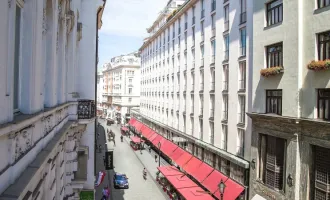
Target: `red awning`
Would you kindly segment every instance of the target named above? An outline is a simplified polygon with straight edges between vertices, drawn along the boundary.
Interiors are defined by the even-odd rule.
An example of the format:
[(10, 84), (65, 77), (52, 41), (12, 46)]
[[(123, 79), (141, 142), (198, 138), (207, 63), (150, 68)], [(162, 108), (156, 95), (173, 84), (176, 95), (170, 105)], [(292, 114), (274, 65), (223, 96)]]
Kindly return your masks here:
[(135, 143), (140, 143), (144, 141), (140, 138), (136, 136), (131, 136), (131, 140)]
[(181, 167), (183, 167), (193, 156), (189, 153), (185, 151), (184, 152), (176, 161), (175, 159), (176, 164), (180, 166)]
[(181, 148), (179, 147), (174, 150), (176, 151), (172, 151), (174, 152), (168, 156), (174, 161), (176, 161), (185, 151)]
[(170, 141), (169, 140), (165, 140), (162, 145), (161, 147), (161, 151), (166, 155), (168, 156), (177, 148), (179, 147)]
[(145, 138), (146, 136), (150, 131), (150, 128), (144, 125), (143, 129), (142, 127), (141, 129), (141, 133)]
[(159, 141), (162, 145), (163, 142), (161, 141), (164, 140), (164, 137), (160, 136), (162, 135), (157, 135), (152, 141), (153, 144), (158, 147), (158, 146)]
[(120, 129), (123, 131), (128, 131), (128, 128), (124, 126)]
[(149, 138), (149, 137), (152, 133), (153, 130), (148, 127), (144, 130), (144, 134), (143, 134), (145, 138)]
[(130, 126), (131, 125), (136, 122), (136, 119), (135, 118), (131, 118), (129, 122)]
[(184, 188), (178, 189), (178, 191), (185, 199), (190, 200), (214, 200), (214, 198), (206, 192), (200, 187), (193, 187), (189, 188)]
[(151, 133), (148, 137), (148, 140), (151, 141), (155, 139), (158, 135), (156, 132), (152, 131), (152, 135)]
[[(203, 186), (209, 190), (212, 194), (215, 193), (218, 188), (218, 184), (219, 184), (221, 180), (226, 181), (228, 178), (220, 172), (216, 170), (214, 170), (202, 183)], [(227, 188), (226, 186), (226, 190), (227, 192)]]
[(214, 168), (211, 167), (207, 164), (203, 162), (194, 172), (190, 174), (192, 176), (201, 183), (212, 173), (213, 170), (214, 172)]
[(133, 126), (134, 126), (137, 131), (139, 131), (142, 125), (139, 121), (136, 121)]
[(186, 176), (180, 175), (174, 175), (172, 176), (166, 176), (166, 179), (172, 184), (174, 188), (178, 189), (182, 188), (197, 187), (197, 184), (195, 183), (190, 179)]
[(196, 157), (192, 157), (187, 163), (187, 164), (183, 166), (183, 169), (189, 174), (191, 174), (199, 168), (199, 167), (203, 162), (197, 158)]
[[(229, 178), (226, 182), (225, 180), (226, 188), (224, 194), (223, 199), (233, 200), (237, 199), (244, 190), (244, 187), (237, 183), (231, 179)], [(214, 194), (216, 197), (220, 199), (220, 195), (219, 188)]]
[(161, 166), (163, 167), (158, 167), (158, 169), (160, 172), (161, 173), (165, 176), (169, 176), (180, 175), (182, 176), (184, 174), (175, 167), (173, 166)]

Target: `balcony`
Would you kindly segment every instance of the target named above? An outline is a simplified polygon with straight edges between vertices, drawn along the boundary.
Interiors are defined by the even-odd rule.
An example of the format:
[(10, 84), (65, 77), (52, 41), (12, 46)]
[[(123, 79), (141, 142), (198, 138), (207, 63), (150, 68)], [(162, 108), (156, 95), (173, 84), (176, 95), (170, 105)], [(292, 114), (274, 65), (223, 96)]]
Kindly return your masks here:
[(92, 100), (79, 100), (78, 103), (77, 111), (78, 119), (92, 119), (94, 118), (96, 113), (95, 112), (95, 102)]

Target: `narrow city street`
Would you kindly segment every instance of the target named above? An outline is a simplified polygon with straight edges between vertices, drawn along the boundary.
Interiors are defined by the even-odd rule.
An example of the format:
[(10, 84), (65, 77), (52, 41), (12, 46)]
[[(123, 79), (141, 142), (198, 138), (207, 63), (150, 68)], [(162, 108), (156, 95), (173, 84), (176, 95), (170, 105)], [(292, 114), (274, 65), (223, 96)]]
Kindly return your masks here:
[[(103, 183), (96, 189), (96, 200), (102, 199), (102, 188), (108, 184), (110, 188), (110, 199), (113, 200), (138, 200), (153, 199), (162, 200), (168, 199), (166, 194), (159, 188), (155, 180), (155, 176), (156, 168), (158, 165), (153, 158), (153, 154), (148, 152), (144, 150), (142, 156), (138, 150), (137, 152), (133, 151), (129, 144), (129, 138), (125, 137), (125, 139), (122, 143), (120, 140), (120, 126), (116, 125), (106, 126), (105, 121), (100, 120), (101, 126), (98, 127), (100, 135), (97, 143), (102, 145), (102, 153), (97, 153), (97, 167), (96, 165), (97, 172), (100, 170), (104, 170), (103, 158), (105, 150), (104, 149), (106, 141), (106, 137), (105, 133), (107, 129), (112, 130), (115, 134), (116, 145), (114, 151), (114, 170), (108, 170), (105, 178)], [(123, 173), (127, 175), (129, 183), (129, 189), (114, 189), (112, 179), (114, 172)], [(144, 180), (142, 176), (143, 168), (146, 167), (148, 171), (147, 180)], [(166, 164), (164, 160), (161, 160), (162, 165)]]

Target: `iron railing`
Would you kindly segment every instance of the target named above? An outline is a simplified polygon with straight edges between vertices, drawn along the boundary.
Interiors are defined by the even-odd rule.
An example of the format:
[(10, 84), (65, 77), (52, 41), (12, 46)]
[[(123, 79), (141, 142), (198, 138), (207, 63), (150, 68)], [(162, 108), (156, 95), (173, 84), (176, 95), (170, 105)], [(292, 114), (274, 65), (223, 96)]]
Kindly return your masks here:
[(95, 117), (96, 116), (95, 109), (95, 101), (93, 100), (79, 100), (78, 102), (78, 106), (77, 111), (78, 119), (91, 119)]

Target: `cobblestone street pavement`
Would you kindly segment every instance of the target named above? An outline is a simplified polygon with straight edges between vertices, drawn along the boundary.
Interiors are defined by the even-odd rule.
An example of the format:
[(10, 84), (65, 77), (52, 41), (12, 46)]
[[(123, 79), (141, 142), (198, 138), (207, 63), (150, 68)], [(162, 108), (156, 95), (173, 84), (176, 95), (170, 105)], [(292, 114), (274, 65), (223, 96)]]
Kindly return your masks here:
[[(157, 165), (154, 160), (152, 156), (149, 152), (143, 151), (144, 155), (139, 155), (140, 151), (134, 152), (129, 145), (129, 139), (125, 137), (124, 143), (120, 141), (120, 126), (116, 125), (106, 126), (104, 121), (100, 121), (101, 125), (105, 128), (105, 132), (111, 129), (115, 134), (116, 145), (114, 151), (114, 164), (115, 170), (107, 171), (109, 176), (107, 176), (104, 185), (108, 183), (111, 185), (110, 193), (111, 200), (144, 200), (148, 199), (157, 200), (163, 200), (168, 199), (167, 195), (162, 192), (161, 188), (157, 184), (154, 179)], [(114, 189), (113, 185), (112, 178), (114, 172), (125, 173), (129, 179), (129, 189)], [(142, 174), (144, 165), (148, 165), (147, 169), (149, 172), (147, 179), (148, 180), (144, 180)], [(100, 190), (96, 190), (96, 200), (101, 199), (101, 191), (103, 186), (100, 186)], [(103, 157), (104, 153), (102, 153), (101, 159), (98, 163), (103, 163)], [(106, 142), (103, 137), (104, 142), (100, 142), (101, 144)], [(149, 168), (153, 170), (151, 172)]]

